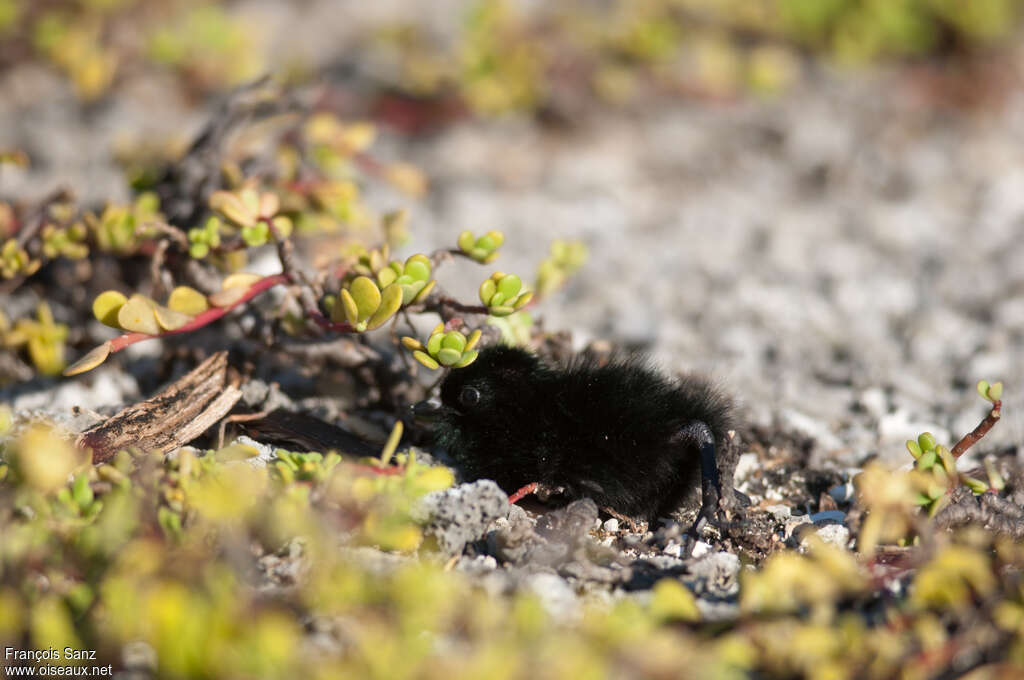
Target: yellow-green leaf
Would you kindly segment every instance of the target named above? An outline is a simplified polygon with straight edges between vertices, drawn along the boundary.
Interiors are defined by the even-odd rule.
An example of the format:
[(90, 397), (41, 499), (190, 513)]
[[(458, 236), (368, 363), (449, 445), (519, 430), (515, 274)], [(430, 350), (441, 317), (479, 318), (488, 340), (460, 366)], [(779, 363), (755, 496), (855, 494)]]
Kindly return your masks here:
[(367, 319), (377, 310), (381, 303), (381, 290), (372, 280), (365, 276), (360, 276), (353, 280), (348, 289), (352, 299), (354, 300), (357, 310), (357, 320), (360, 322)]
[(700, 616), (694, 596), (685, 586), (675, 579), (666, 578), (657, 582), (652, 590), (652, 597), (650, 605), (650, 614), (659, 621), (673, 620), (694, 621), (699, 620)]
[(367, 326), (368, 330), (373, 330), (382, 325), (395, 314), (402, 305), (403, 293), (402, 286), (396, 283), (393, 283), (385, 288), (381, 293), (381, 297), (379, 306), (369, 320)]
[(141, 295), (135, 295), (131, 296), (118, 311), (118, 324), (122, 329), (152, 335), (158, 335), (161, 330), (154, 313), (154, 303)]
[(415, 359), (430, 370), (436, 370), (439, 366), (438, 362), (424, 352), (418, 350), (413, 352), (413, 355)]
[(479, 298), (484, 305), (489, 305), (490, 301), (497, 291), (497, 284), (493, 279), (489, 278), (480, 285), (479, 292)]
[(247, 289), (260, 280), (261, 276), (257, 274), (244, 272), (238, 272), (225, 277), (221, 285), (222, 290), (233, 288), (243, 288)]
[(208, 300), (213, 306), (220, 307), (231, 307), (242, 299), (246, 295), (248, 288), (240, 286), (235, 286), (220, 290), (209, 296)]
[(127, 302), (127, 298), (121, 293), (117, 291), (109, 290), (98, 295), (93, 303), (92, 310), (95, 317), (105, 325), (116, 328), (120, 328), (117, 318), (118, 313), (121, 307)]
[(96, 347), (64, 370), (63, 374), (66, 376), (73, 376), (91, 370), (104, 362), (109, 355), (111, 348), (111, 343), (108, 341)]
[[(340, 292), (341, 307), (344, 317), (350, 324), (354, 325), (358, 323), (358, 307), (355, 301), (351, 295), (347, 290), (343, 289)], [(337, 311), (339, 305), (335, 304), (334, 311)]]
[(226, 191), (216, 191), (211, 196), (209, 200), (210, 207), (214, 210), (219, 212), (232, 221), (241, 226), (251, 226), (255, 224), (256, 220), (255, 211), (250, 211), (246, 204), (236, 195)]
[(186, 286), (178, 286), (170, 294), (167, 305), (169, 308), (182, 313), (194, 316), (207, 310), (209, 306), (205, 295), (193, 288)]
[(459, 362), (462, 357), (462, 353), (457, 350), (448, 348), (442, 348), (437, 354), (437, 359), (442, 365), (451, 366)]
[(460, 360), (453, 365), (453, 368), (462, 368), (474, 362), (478, 356), (479, 352), (475, 350), (465, 351)]
[(425, 300), (435, 287), (436, 280), (432, 280), (427, 283), (417, 295), (413, 298), (412, 302), (417, 303)]
[(192, 317), (181, 312), (157, 304), (153, 309), (154, 315), (159, 325), (166, 330), (177, 330), (186, 324), (191, 321)]

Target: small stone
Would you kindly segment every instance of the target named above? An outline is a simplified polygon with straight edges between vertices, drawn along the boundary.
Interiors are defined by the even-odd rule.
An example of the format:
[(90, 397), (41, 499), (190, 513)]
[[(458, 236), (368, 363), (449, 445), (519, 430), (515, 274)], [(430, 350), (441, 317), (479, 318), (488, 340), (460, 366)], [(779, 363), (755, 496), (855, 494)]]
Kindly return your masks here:
[(819, 528), (815, 532), (823, 541), (841, 548), (846, 549), (848, 545), (850, 537), (850, 530), (845, 526), (841, 524), (829, 524)]
[(764, 509), (778, 522), (784, 522), (790, 518), (792, 514), (792, 510), (789, 506), (778, 504), (769, 506)]
[(752, 473), (760, 467), (758, 456), (756, 453), (742, 453), (739, 457), (734, 473), (735, 480), (739, 482), (752, 475)]
[(274, 447), (261, 443), (245, 435), (241, 435), (235, 439), (235, 443), (241, 445), (250, 447), (258, 451), (257, 455), (245, 460), (246, 463), (256, 468), (264, 468), (275, 458)]
[(804, 413), (791, 409), (783, 409), (780, 414), (780, 420), (783, 427), (787, 429), (794, 430), (814, 439), (821, 448), (828, 450), (838, 450), (844, 448), (844, 443), (839, 438), (829, 427), (827, 423)]
[(682, 544), (675, 542), (671, 542), (665, 549), (664, 547), (663, 553), (670, 556), (678, 558), (682, 558)]
[(784, 533), (784, 537), (787, 539), (791, 537), (797, 528), (803, 525), (812, 524), (808, 516), (804, 515), (802, 516), (792, 517), (785, 522)]
[(828, 495), (834, 499), (838, 505), (852, 502), (855, 495), (855, 489), (852, 483), (845, 483), (834, 486), (828, 490)]
[(508, 514), (508, 497), (492, 480), (479, 480), (473, 483), (463, 484), (441, 491), (431, 492), (420, 501), (420, 511), (429, 519), (425, 531), (429, 534), (435, 536), (442, 551), (449, 555), (461, 554), (466, 544), (482, 538), (492, 522)]
[(708, 554), (711, 550), (711, 546), (709, 543), (702, 541), (697, 541), (695, 544), (690, 557), (699, 558), (704, 556)]
[(830, 524), (844, 524), (846, 519), (846, 515), (844, 512), (837, 510), (829, 510), (812, 514), (807, 518), (813, 523), (820, 526)]
[(539, 599), (550, 616), (563, 620), (572, 616), (577, 613), (579, 604), (574, 592), (567, 582), (556, 574), (540, 572), (528, 577), (527, 586)]
[(603, 527), (604, 531), (612, 533), (619, 531), (619, 522), (617, 518), (610, 518), (603, 523)]
[(690, 565), (689, 570), (695, 592), (719, 598), (726, 598), (734, 596), (739, 590), (738, 575), (741, 566), (738, 556), (723, 551), (708, 554)]
[(493, 556), (487, 555), (478, 555), (472, 558), (466, 557), (460, 558), (456, 565), (456, 570), (475, 575), (483, 574), (497, 569), (497, 561)]
[(860, 406), (870, 415), (877, 420), (883, 417), (888, 412), (888, 400), (883, 389), (879, 387), (874, 387), (865, 390), (860, 394), (859, 401)]

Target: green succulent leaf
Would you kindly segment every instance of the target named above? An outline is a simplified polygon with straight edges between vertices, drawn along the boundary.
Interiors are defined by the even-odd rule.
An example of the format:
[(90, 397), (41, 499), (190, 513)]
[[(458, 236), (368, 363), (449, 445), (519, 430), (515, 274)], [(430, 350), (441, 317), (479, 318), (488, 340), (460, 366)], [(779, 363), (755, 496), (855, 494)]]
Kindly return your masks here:
[(160, 327), (165, 330), (177, 330), (193, 319), (188, 315), (161, 305), (154, 305), (153, 309), (153, 313)]
[(359, 276), (353, 280), (348, 289), (351, 296), (355, 303), (357, 312), (355, 322), (361, 322), (369, 318), (380, 307), (382, 298), (381, 289), (369, 278), (365, 276)]
[(918, 460), (918, 467), (923, 470), (929, 470), (934, 466), (938, 458), (937, 454), (934, 449), (930, 450), (924, 451)]
[(209, 307), (206, 296), (196, 289), (186, 286), (178, 286), (171, 293), (168, 299), (167, 306), (176, 311), (193, 316), (206, 311)]
[(161, 329), (154, 313), (154, 303), (143, 296), (137, 294), (132, 296), (119, 308), (117, 316), (118, 324), (122, 329), (152, 335), (159, 335)]
[(918, 438), (918, 443), (922, 451), (931, 451), (935, 449), (937, 444), (935, 437), (929, 432), (924, 432)]
[(431, 370), (435, 370), (439, 367), (439, 363), (429, 355), (424, 352), (418, 350), (413, 352), (414, 358), (420, 363)]
[(459, 331), (449, 331), (444, 337), (441, 343), (441, 348), (455, 350), (461, 354), (465, 348), (468, 339)]
[(1003, 382), (996, 382), (989, 387), (988, 392), (989, 397), (993, 402), (1001, 400), (1003, 393)]
[(452, 366), (457, 363), (462, 359), (462, 353), (458, 350), (447, 348), (443, 348), (437, 353), (437, 358), (441, 365)]
[(492, 278), (488, 278), (479, 286), (479, 298), (484, 305), (489, 305), (491, 299), (497, 291), (497, 283)]
[(452, 365), (453, 368), (462, 368), (467, 366), (474, 362), (478, 356), (479, 352), (475, 350), (469, 350), (464, 353), (459, 361)]
[(989, 485), (980, 480), (968, 476), (964, 476), (962, 479), (963, 483), (971, 489), (974, 494), (979, 495), (984, 493), (989, 490)]
[(121, 328), (117, 319), (119, 310), (127, 302), (127, 298), (121, 293), (117, 291), (109, 290), (97, 296), (93, 303), (92, 310), (96, 319), (108, 326), (115, 328)]
[(526, 292), (518, 297), (515, 302), (513, 306), (517, 311), (521, 309), (530, 303), (534, 296), (533, 292)]
[(83, 472), (75, 477), (72, 487), (71, 495), (75, 503), (83, 510), (87, 507), (94, 501), (94, 495), (90, 485), (88, 475)]
[(955, 472), (956, 468), (956, 464), (955, 459), (950, 451), (945, 447), (940, 445), (936, 447), (936, 451), (941, 461), (946, 472), (951, 474)]
[(984, 461), (984, 465), (989, 482), (990, 487), (998, 491), (1002, 491), (1005, 487), (1005, 481), (1000, 473), (991, 459), (987, 458)]
[(404, 273), (419, 281), (427, 281), (431, 275), (431, 266), (429, 258), (421, 254), (417, 254), (409, 257), (406, 261), (404, 269)]
[(425, 284), (418, 294), (413, 298), (413, 302), (416, 303), (421, 302), (427, 298), (433, 290), (436, 284), (436, 280), (431, 280)]
[(367, 330), (373, 330), (381, 326), (388, 320), (398, 311), (402, 304), (403, 296), (403, 289), (396, 282), (384, 288), (380, 295), (380, 303), (376, 310), (369, 319), (367, 325)]
[[(341, 309), (344, 315), (345, 320), (354, 326), (359, 323), (359, 310), (356, 302), (348, 290), (341, 289), (339, 296), (341, 304)], [(336, 303), (332, 313), (332, 319), (338, 315), (334, 312), (337, 312), (338, 307)], [(336, 321), (340, 320), (335, 318)]]
[(500, 279), (497, 286), (498, 293), (504, 296), (504, 299), (509, 299), (515, 297), (521, 289), (522, 283), (519, 277), (514, 274), (508, 274)]
[(430, 335), (426, 348), (426, 351), (432, 356), (437, 354), (442, 347), (442, 343), (445, 337), (443, 333), (435, 332)]

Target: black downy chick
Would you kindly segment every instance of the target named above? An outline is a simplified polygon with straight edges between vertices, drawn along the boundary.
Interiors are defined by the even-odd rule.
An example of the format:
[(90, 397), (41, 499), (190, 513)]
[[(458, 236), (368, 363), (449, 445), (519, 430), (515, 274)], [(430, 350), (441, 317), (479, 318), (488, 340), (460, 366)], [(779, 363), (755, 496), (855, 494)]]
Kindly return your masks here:
[(435, 429), (436, 443), (446, 449), (468, 479), (492, 479), (509, 494), (535, 481), (545, 488), (560, 490), (568, 501), (589, 496), (600, 506), (635, 519), (654, 520), (676, 510), (701, 479), (702, 507), (698, 519), (717, 519), (721, 488), (715, 454), (726, 446), (733, 413), (730, 400), (704, 379), (690, 375), (674, 383), (635, 358), (603, 365), (579, 358), (563, 369), (549, 367), (523, 349), (500, 346), (485, 349), (471, 366), (451, 372), (442, 383), (440, 415)]

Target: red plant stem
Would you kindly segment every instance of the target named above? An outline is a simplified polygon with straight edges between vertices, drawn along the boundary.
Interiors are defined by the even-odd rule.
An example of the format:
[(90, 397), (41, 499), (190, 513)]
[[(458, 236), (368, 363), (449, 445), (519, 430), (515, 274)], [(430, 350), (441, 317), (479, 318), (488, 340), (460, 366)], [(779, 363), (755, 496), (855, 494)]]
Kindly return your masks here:
[(534, 493), (538, 490), (539, 483), (533, 482), (522, 487), (509, 496), (509, 503), (514, 504), (516, 503), (527, 495)]
[(318, 311), (308, 310), (307, 315), (323, 329), (343, 333), (349, 333), (355, 330), (348, 322), (332, 322)]
[(372, 465), (362, 464), (351, 464), (347, 466), (357, 472), (376, 475), (387, 476), (401, 475), (405, 472), (405, 468), (396, 466), (388, 466), (380, 467)]
[(277, 274), (263, 278), (251, 285), (244, 295), (227, 307), (213, 307), (197, 315), (190, 321), (179, 328), (154, 335), (137, 332), (125, 334), (111, 340), (110, 353), (115, 353), (135, 343), (150, 339), (194, 331), (220, 318), (236, 307), (248, 301), (257, 295), (277, 285), (290, 282), (290, 278), (284, 274)]
[(951, 452), (954, 458), (958, 458), (962, 455), (973, 445), (983, 437), (1001, 417), (1001, 400), (995, 400), (993, 404), (991, 411), (981, 423), (971, 432), (965, 435), (954, 447)]

